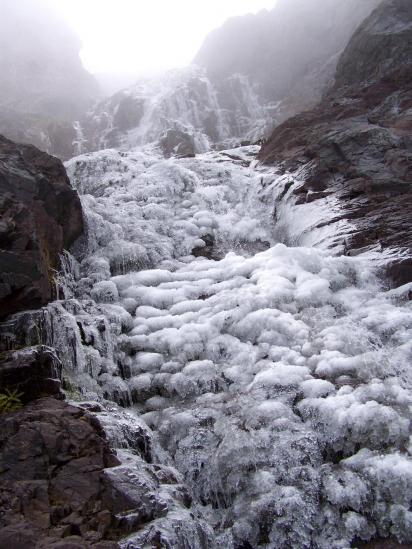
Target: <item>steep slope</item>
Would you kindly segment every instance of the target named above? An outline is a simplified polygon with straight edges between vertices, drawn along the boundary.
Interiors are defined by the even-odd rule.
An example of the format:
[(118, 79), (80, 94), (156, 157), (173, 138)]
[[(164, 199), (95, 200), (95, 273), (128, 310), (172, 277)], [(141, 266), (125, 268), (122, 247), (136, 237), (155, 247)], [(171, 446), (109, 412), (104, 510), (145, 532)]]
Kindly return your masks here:
[(196, 56), (193, 62), (206, 67), (211, 76), (226, 77), (236, 73), (248, 75), (259, 84), (261, 93), (271, 99), (282, 99), (303, 75), (322, 65), (344, 47), (358, 25), (378, 3), (377, 1), (356, 2), (352, 0), (343, 3), (332, 0), (280, 0), (272, 11), (264, 10), (255, 15), (242, 16), (230, 19), (223, 25), (209, 34)]
[(239, 75), (231, 77), (227, 82), (227, 86), (231, 88), (231, 106), (224, 105), (219, 102), (216, 91), (204, 69), (192, 66), (185, 69), (171, 71), (158, 77), (137, 82), (135, 86), (118, 93), (96, 105), (83, 122), (84, 139), (84, 150), (96, 150), (107, 147), (120, 147), (125, 150), (132, 147), (158, 141), (166, 137), (168, 131), (178, 132), (184, 140), (192, 140), (194, 152), (204, 152), (214, 147), (220, 148), (237, 144), (246, 139), (257, 140), (264, 130), (270, 115), (270, 109), (260, 104), (256, 95), (247, 79)]
[(74, 150), (72, 143), (76, 138), (76, 133), (73, 128), (73, 122), (82, 115), (98, 96), (98, 86), (95, 80), (83, 67), (79, 56), (80, 44), (77, 38), (47, 0), (22, 0), (18, 2), (11, 0), (2, 0), (0, 26), (0, 72), (1, 76), (0, 97), (0, 132), (15, 140), (32, 143), (49, 152), (65, 158), (72, 156)]
[(159, 140), (166, 136), (168, 130), (175, 132), (172, 141), (178, 149), (180, 142), (185, 150), (189, 141), (193, 152), (204, 152), (212, 148), (219, 149), (235, 146), (247, 141), (255, 142), (269, 134), (273, 126), (316, 102), (332, 79), (339, 53), (346, 44), (355, 28), (380, 0), (373, 0), (338, 2), (334, 0), (293, 1), (280, 3), (273, 11), (231, 19), (219, 29), (211, 33), (195, 58), (193, 67), (171, 72), (155, 79), (141, 81), (128, 89), (100, 102), (83, 121), (84, 140), (83, 151), (116, 146), (124, 149)]
[(54, 297), (55, 289), (54, 274), (60, 265), (60, 256), (64, 249), (68, 249), (83, 232), (83, 214), (77, 193), (71, 186), (61, 162), (29, 145), (18, 145), (0, 136), (0, 212), (1, 216), (0, 235), (0, 319), (14, 312), (39, 307), (47, 303)]
[[(225, 78), (237, 73), (247, 76), (254, 85), (257, 93), (266, 102), (275, 103), (282, 100), (284, 112), (279, 109), (278, 116), (283, 119), (317, 102), (333, 77), (333, 72), (340, 53), (359, 24), (381, 0), (368, 0), (360, 2), (356, 0), (347, 0), (341, 3), (334, 0), (280, 0), (273, 10), (231, 19), (208, 36), (194, 60), (198, 64), (205, 67), (212, 81), (220, 87)], [(221, 90), (225, 94), (224, 85)]]
[(406, 0), (391, 0), (383, 3), (361, 26), (350, 42), (338, 64), (335, 86), (318, 106), (312, 110), (292, 118), (276, 129), (259, 154), (260, 161), (275, 166), (284, 178), (271, 188), (276, 193), (283, 193), (282, 204), (277, 207), (277, 216), (287, 215), (296, 220), (296, 225), (283, 237), (296, 244), (322, 243), (336, 246), (349, 255), (367, 249), (379, 251), (389, 266), (389, 272), (397, 285), (412, 280), (412, 235), (410, 221), (412, 214), (412, 173), (411, 169), (412, 149), (411, 132), (412, 126), (412, 4)]
[[(43, 343), (55, 349), (62, 365), (63, 384), (74, 398), (100, 400), (103, 409), (96, 414), (109, 425), (122, 461), (120, 485), (137, 495), (138, 517), (128, 507), (122, 517), (130, 526), (130, 533), (120, 546), (129, 549), (158, 545), (199, 549), (284, 547), (339, 549), (376, 537), (394, 537), (409, 544), (412, 540), (409, 509), (412, 478), (408, 449), (410, 430), (410, 371), (412, 312), (407, 297), (411, 285), (395, 291), (384, 291), (369, 257), (340, 257), (321, 250), (277, 244), (272, 202), (260, 192), (274, 180), (273, 167), (253, 165), (257, 147), (207, 153), (193, 158), (167, 159), (150, 147), (126, 152), (110, 150), (80, 156), (66, 163), (72, 182), (80, 192), (87, 225), (88, 244), (81, 263), (72, 260), (62, 290), (66, 299), (50, 304), (29, 321), (30, 314), (9, 318), (8, 331), (15, 325), (16, 341), (32, 342), (38, 325)], [(130, 408), (123, 414), (105, 398)]]

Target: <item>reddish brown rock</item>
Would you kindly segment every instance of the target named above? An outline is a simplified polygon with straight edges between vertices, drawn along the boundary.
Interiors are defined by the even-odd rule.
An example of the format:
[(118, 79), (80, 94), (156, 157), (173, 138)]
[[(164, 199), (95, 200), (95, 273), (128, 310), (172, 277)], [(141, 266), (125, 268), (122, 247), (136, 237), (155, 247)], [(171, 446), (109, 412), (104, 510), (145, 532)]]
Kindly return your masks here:
[(21, 310), (37, 308), (49, 302), (54, 294), (54, 270), (59, 267), (59, 257), (63, 250), (69, 248), (83, 232), (83, 218), (81, 205), (77, 193), (71, 186), (62, 163), (56, 158), (48, 155), (29, 145), (18, 145), (0, 136), (0, 318)]
[[(112, 488), (104, 474), (104, 469), (119, 464), (118, 460), (111, 451), (98, 421), (83, 410), (51, 398), (45, 398), (28, 405), (22, 411), (0, 416), (0, 548), (56, 547), (67, 549), (71, 547), (113, 549), (117, 546), (116, 540), (120, 534), (116, 528), (113, 512), (114, 504), (110, 496)], [(128, 502), (132, 507), (137, 502)]]
[(332, 195), (339, 202), (339, 217), (320, 218), (317, 227), (343, 219), (350, 220), (353, 230), (345, 235), (345, 252), (351, 255), (366, 248), (379, 248), (382, 252), (391, 251), (396, 257), (387, 264), (388, 272), (396, 286), (412, 280), (412, 114), (412, 4), (407, 0), (387, 0), (366, 20), (351, 40), (338, 65), (335, 86), (317, 107), (290, 119), (276, 129), (258, 156), (263, 163), (276, 165), (280, 172), (300, 172), (299, 182), (294, 182), (288, 198), (294, 205), (305, 204)]

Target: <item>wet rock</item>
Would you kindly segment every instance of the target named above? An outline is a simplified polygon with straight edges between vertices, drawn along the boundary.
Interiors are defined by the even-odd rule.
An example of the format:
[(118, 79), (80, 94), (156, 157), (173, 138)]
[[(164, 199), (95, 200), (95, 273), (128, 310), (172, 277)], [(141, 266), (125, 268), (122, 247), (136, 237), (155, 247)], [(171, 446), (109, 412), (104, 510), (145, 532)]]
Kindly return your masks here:
[[(137, 441), (143, 436), (141, 423), (138, 418), (110, 405), (110, 412), (101, 406), (95, 415), (83, 409), (52, 398), (43, 398), (30, 403), (20, 411), (0, 415), (0, 547), (48, 549), (57, 547), (61, 549), (76, 548), (115, 549), (126, 536), (142, 535), (144, 539), (161, 524), (165, 526), (164, 544), (173, 540), (176, 517), (185, 524), (189, 536), (206, 535), (209, 529), (202, 520), (194, 518), (192, 509), (188, 509), (190, 498), (179, 474), (174, 469), (148, 464), (148, 451), (141, 448)], [(122, 427), (127, 425), (127, 437), (135, 430), (134, 441), (123, 439)], [(131, 542), (122, 542), (136, 549), (142, 545)]]
[[(412, 214), (412, 142), (411, 138), (412, 74), (412, 5), (405, 0), (387, 0), (370, 16), (354, 35), (338, 64), (335, 86), (315, 109), (292, 118), (280, 126), (262, 148), (259, 157), (262, 162), (276, 165), (282, 173), (288, 172), (299, 173), (299, 182), (294, 182), (291, 192), (285, 200), (297, 208), (296, 217), (304, 216), (305, 203), (322, 204), (318, 221), (310, 227), (311, 232), (318, 230), (320, 235), (326, 226), (338, 228), (329, 232), (335, 238), (337, 230), (341, 233), (342, 251), (352, 256), (369, 249), (378, 250), (398, 258), (387, 262), (387, 271), (395, 286), (411, 281), (412, 236), (410, 221)], [(328, 197), (338, 204), (338, 209), (328, 205)], [(346, 221), (346, 229), (342, 232), (341, 225)]]
[(69, 248), (83, 232), (83, 216), (79, 198), (76, 191), (72, 189), (63, 166), (58, 159), (50, 156), (29, 145), (19, 145), (0, 137), (0, 249), (0, 318), (21, 310), (37, 308), (51, 300), (55, 291), (54, 272), (59, 266), (59, 257), (63, 250)]
[(121, 132), (123, 132), (138, 126), (144, 114), (144, 101), (127, 94), (124, 92), (120, 92), (113, 97), (114, 104), (118, 101), (118, 103), (114, 117), (114, 123), (116, 128)]
[(175, 156), (180, 158), (191, 157), (195, 157), (195, 146), (193, 137), (189, 134), (179, 129), (169, 129), (166, 133), (160, 140), (160, 145), (165, 156), (168, 157)]
[(204, 246), (199, 246), (195, 247), (192, 251), (192, 255), (196, 257), (204, 257), (208, 259), (213, 259), (213, 255), (215, 242), (214, 236), (211, 234), (206, 234), (201, 237), (204, 242)]
[[(28, 405), (22, 411), (0, 416), (0, 547), (98, 547), (97, 543), (106, 538), (113, 541), (99, 547), (115, 548), (118, 534), (110, 530), (113, 520), (113, 502), (107, 482), (103, 475), (105, 468), (116, 466), (119, 462), (108, 446), (102, 428), (98, 429), (88, 414), (78, 408), (51, 398), (44, 398)], [(105, 527), (101, 528), (102, 520)]]
[(0, 387), (16, 391), (22, 393), (21, 400), (24, 403), (46, 396), (53, 396), (57, 398), (64, 398), (61, 388), (61, 363), (57, 358), (54, 350), (48, 347), (39, 345), (40, 346), (30, 347), (14, 351), (6, 352), (1, 353), (0, 366)]

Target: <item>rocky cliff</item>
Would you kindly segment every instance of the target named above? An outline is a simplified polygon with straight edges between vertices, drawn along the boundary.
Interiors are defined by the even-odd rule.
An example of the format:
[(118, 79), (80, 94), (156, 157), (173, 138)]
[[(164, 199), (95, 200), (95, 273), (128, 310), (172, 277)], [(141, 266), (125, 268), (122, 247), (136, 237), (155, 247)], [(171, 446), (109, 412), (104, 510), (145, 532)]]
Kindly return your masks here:
[(22, 310), (40, 307), (50, 301), (55, 291), (54, 275), (60, 264), (59, 255), (71, 246), (83, 232), (83, 219), (81, 205), (77, 194), (71, 186), (62, 163), (56, 158), (50, 156), (29, 145), (18, 145), (0, 136), (0, 213), (1, 217), (0, 234), (0, 317)]
[(245, 75), (254, 85), (258, 95), (264, 103), (273, 103), (282, 102), (282, 108), (277, 108), (277, 122), (316, 103), (332, 79), (336, 63), (342, 50), (359, 24), (381, 0), (374, 0), (337, 2), (333, 0), (283, 0), (278, 2), (273, 10), (230, 19), (220, 28), (215, 30), (207, 37), (195, 58), (194, 62), (206, 68), (208, 74), (223, 95), (228, 95), (223, 84), (225, 79), (236, 73)]
[(232, 19), (209, 35), (195, 58), (193, 67), (171, 72), (156, 79), (142, 80), (135, 85), (104, 100), (94, 107), (82, 123), (84, 132), (83, 151), (91, 151), (106, 147), (121, 147), (125, 149), (151, 142), (170, 141), (169, 130), (174, 131), (173, 142), (180, 136), (174, 147), (187, 150), (187, 142), (192, 142), (191, 149), (195, 152), (233, 147), (247, 141), (254, 142), (269, 134), (272, 128), (293, 114), (315, 104), (332, 80), (339, 54), (358, 25), (380, 1), (378, 0), (351, 1), (339, 3), (334, 0), (315, 0), (308, 2), (295, 0), (281, 3), (271, 11)]
[(66, 23), (46, 0), (22, 0), (17, 3), (12, 0), (3, 0), (0, 24), (0, 72), (1, 76), (0, 97), (0, 132), (15, 141), (31, 143), (48, 152), (66, 158), (73, 156), (75, 150), (72, 143), (77, 137), (72, 123), (79, 118), (91, 105), (98, 95), (98, 86), (96, 80), (83, 68), (79, 55), (80, 43)]
[[(410, 286), (392, 291), (381, 287), (371, 257), (384, 257), (396, 284), (410, 280), (411, 147), (411, 10), (407, 0), (387, 0), (356, 32), (338, 66), (335, 85), (317, 107), (284, 123), (260, 151), (260, 165), (255, 160), (257, 145), (193, 157), (193, 149), (220, 127), (212, 117), (217, 98), (205, 72), (187, 72), (186, 83), (152, 89), (153, 83), (115, 98), (108, 117), (105, 109), (94, 111), (103, 137), (123, 146), (159, 138), (165, 156), (185, 157), (167, 159), (151, 146), (127, 152), (111, 150), (78, 156), (65, 165), (80, 194), (88, 229), (87, 252), (66, 271), (64, 298), (36, 311), (19, 312), (0, 324), (0, 396), (8, 388), (22, 393), (13, 412), (0, 415), (0, 547), (74, 549), (138, 549), (142, 547), (254, 549), (260, 547), (407, 549), (411, 541), (410, 393), (409, 372), (412, 317), (409, 305)], [(32, 148), (0, 139), (1, 245), (6, 268), (2, 287), (6, 315), (50, 300), (50, 273), (63, 246), (69, 246), (82, 230), (80, 206), (60, 163)], [(241, 110), (246, 109), (244, 77), (234, 77), (231, 97)], [(351, 255), (372, 249), (372, 256), (343, 257), (315, 247), (333, 248)], [(78, 405), (65, 404), (62, 388)], [(232, 119), (221, 107), (219, 122)], [(169, 127), (174, 118), (184, 126)]]
[[(281, 174), (285, 174), (283, 181), (283, 202), (290, 216), (307, 219), (307, 225), (286, 236), (294, 243), (321, 241), (340, 247), (347, 254), (355, 254), (367, 249), (378, 252), (380, 257), (386, 258), (390, 274), (397, 285), (412, 280), (412, 234), (410, 228), (412, 209), (412, 173), (411, 169), (412, 149), (411, 133), (412, 127), (412, 4), (407, 0), (390, 0), (382, 3), (361, 26), (350, 41), (338, 64), (335, 85), (314, 109), (291, 118), (276, 129), (258, 156), (263, 163), (275, 165)], [(333, 229), (325, 238), (325, 226)], [(314, 217), (316, 206), (319, 213)]]

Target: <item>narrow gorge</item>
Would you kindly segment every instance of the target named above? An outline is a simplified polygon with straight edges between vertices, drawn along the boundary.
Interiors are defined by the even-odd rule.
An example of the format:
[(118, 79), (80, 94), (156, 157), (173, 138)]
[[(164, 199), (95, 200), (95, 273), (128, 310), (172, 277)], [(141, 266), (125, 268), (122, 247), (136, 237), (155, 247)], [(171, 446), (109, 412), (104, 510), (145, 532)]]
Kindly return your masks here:
[[(295, 29), (311, 42), (311, 56), (298, 67), (293, 49), (282, 68), (282, 47), (272, 44), (273, 74), (258, 66), (263, 46), (256, 37), (294, 18), (284, 0), (272, 11), (232, 20), (209, 36), (190, 67), (145, 80), (100, 101), (76, 121), (72, 155), (61, 155), (65, 163), (35, 148), (0, 137), (0, 549), (349, 549), (407, 549), (412, 547), (412, 463), (411, 459), (412, 345), (412, 7), (410, 0), (352, 2), (338, 8), (333, 0), (321, 0), (326, 13), (336, 14), (328, 30), (339, 28), (320, 54), (315, 46), (327, 25), (314, 17)], [(232, 60), (245, 27), (250, 30), (250, 63), (245, 55)], [(216, 59), (224, 32), (225, 54)], [(294, 10), (304, 9), (301, 0), (293, 1)]]

